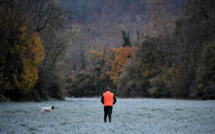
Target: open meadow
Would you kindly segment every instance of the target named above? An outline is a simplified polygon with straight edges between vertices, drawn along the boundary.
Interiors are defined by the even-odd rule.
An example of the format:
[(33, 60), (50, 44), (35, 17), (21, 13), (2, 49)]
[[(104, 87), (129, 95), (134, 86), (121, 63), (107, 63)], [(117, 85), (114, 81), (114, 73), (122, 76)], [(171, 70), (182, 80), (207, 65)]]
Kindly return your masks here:
[[(215, 101), (208, 100), (208, 101), (175, 100), (169, 99), (117, 99), (117, 103), (114, 105), (112, 117), (112, 123), (103, 123), (103, 106), (100, 101), (100, 98), (67, 98), (66, 101), (53, 101), (37, 103), (38, 102), (32, 102), (20, 103), (14, 102), (0, 103), (0, 133), (3, 134), (76, 134), (106, 134), (110, 133), (123, 134), (165, 134), (215, 134)], [(56, 108), (50, 113), (39, 114), (40, 110), (39, 104), (42, 106), (50, 106), (54, 105)]]

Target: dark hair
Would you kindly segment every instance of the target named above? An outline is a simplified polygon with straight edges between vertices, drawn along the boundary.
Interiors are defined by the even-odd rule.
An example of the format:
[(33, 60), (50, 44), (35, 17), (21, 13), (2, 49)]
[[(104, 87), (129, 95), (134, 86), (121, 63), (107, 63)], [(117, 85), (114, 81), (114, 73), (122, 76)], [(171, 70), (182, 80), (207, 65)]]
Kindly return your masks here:
[(111, 88), (107, 87), (107, 91), (111, 90), (109, 89)]

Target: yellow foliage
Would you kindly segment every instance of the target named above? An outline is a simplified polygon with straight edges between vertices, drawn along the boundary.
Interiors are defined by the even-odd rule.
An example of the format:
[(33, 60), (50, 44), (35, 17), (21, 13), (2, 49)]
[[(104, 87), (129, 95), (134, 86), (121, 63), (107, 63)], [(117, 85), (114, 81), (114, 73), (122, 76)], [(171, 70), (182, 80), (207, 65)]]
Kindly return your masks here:
[(90, 49), (88, 58), (90, 62), (94, 61), (96, 59), (101, 59), (105, 56), (104, 55), (105, 48), (101, 48), (103, 49), (95, 50), (91, 50)]
[(32, 65), (32, 61), (28, 59), (29, 60), (25, 60), (23, 61), (24, 65), (24, 72), (22, 74), (22, 81), (18, 81), (15, 77), (15, 81), (17, 86), (20, 90), (21, 93), (27, 93), (29, 90), (30, 89), (35, 85), (39, 77), (38, 76), (38, 70), (37, 65), (36, 67), (33, 63)]
[(40, 39), (38, 34), (37, 33), (33, 33), (30, 35), (26, 33), (26, 27), (24, 27), (20, 29), (22, 32), (22, 34), (20, 36), (19, 45), (15, 45), (15, 49), (17, 49), (13, 51), (18, 51), (20, 56), (20, 58), (23, 64), (23, 71), (21, 75), (21, 78), (23, 79), (19, 80), (18, 81), (17, 76), (14, 76), (14, 80), (18, 88), (20, 93), (26, 94), (36, 83), (39, 77), (38, 74), (38, 68), (39, 64), (42, 60), (44, 57), (44, 49), (42, 45), (42, 41)]
[(31, 40), (29, 40), (29, 44), (33, 44), (29, 46), (29, 49), (31, 49), (31, 51), (34, 55), (34, 61), (37, 66), (39, 65), (39, 64), (43, 59), (45, 55), (44, 54), (44, 47), (42, 46), (42, 42), (40, 38), (39, 37), (38, 33), (34, 33), (34, 34)]
[(24, 32), (28, 29), (26, 28), (28, 27), (24, 26), (20, 28), (19, 31)]
[[(41, 39), (40, 40), (38, 33), (31, 32), (31, 27), (29, 27), (29, 23), (26, 16), (23, 16), (14, 12), (9, 8), (5, 8), (0, 5), (0, 17), (1, 15), (0, 21), (1, 33), (7, 35), (2, 38), (1, 43), (4, 46), (1, 49), (1, 56), (2, 54), (1, 60), (4, 65), (0, 65), (0, 80), (3, 90), (17, 90), (21, 94), (25, 94), (29, 92), (32, 87), (34, 87), (39, 77), (38, 74), (38, 68), (39, 64), (44, 57), (44, 50)], [(8, 50), (8, 52), (5, 52), (4, 47), (8, 47), (5, 50)], [(2, 66), (8, 68), (4, 68), (4, 71), (2, 71)], [(5, 59), (9, 56), (13, 58)]]

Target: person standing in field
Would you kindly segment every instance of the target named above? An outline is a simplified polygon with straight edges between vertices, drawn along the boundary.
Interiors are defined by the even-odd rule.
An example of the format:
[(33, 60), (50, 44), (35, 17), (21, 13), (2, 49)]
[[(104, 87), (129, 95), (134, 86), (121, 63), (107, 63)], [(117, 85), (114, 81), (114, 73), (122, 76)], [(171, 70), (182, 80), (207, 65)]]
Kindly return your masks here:
[(105, 93), (103, 93), (101, 100), (101, 101), (104, 105), (104, 121), (105, 123), (108, 115), (109, 122), (111, 122), (111, 117), (113, 106), (116, 102), (117, 101), (113, 93), (110, 92), (110, 88), (108, 86), (107, 89)]

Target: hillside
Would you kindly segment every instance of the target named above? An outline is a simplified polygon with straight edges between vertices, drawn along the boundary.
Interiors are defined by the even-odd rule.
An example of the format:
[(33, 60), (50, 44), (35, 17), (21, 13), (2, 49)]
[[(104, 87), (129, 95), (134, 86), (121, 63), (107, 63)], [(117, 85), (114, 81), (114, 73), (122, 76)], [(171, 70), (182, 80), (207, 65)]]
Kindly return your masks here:
[[(104, 17), (108, 20), (117, 21), (121, 23), (131, 22), (142, 23), (140, 22), (149, 20), (150, 11), (149, 6), (150, 6), (147, 0), (59, 0), (62, 4), (62, 5), (67, 11), (71, 11), (71, 13), (68, 18), (70, 19), (68, 20), (74, 20), (83, 23), (87, 24), (95, 22)], [(165, 10), (166, 8), (166, 14), (171, 13), (175, 15), (176, 16), (180, 14), (182, 6), (185, 4), (186, 0), (165, 0), (165, 2), (161, 4)]]

